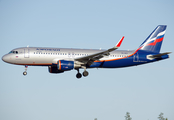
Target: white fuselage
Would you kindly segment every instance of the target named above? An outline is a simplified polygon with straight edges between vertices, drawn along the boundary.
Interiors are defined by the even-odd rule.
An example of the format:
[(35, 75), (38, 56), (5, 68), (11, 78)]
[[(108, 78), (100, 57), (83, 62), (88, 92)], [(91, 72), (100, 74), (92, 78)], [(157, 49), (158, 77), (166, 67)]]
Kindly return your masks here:
[[(26, 47), (22, 48), (19, 48), (12, 50), (11, 54), (8, 54), (2, 57), (7, 62), (12, 64), (25, 65), (35, 65), (48, 66), (53, 64), (57, 64), (57, 61), (60, 60), (73, 60), (76, 58), (78, 58), (90, 55), (96, 53), (104, 51), (105, 50), (83, 49), (75, 49), (57, 48), (49, 48), (31, 47)], [(106, 60), (120, 58), (125, 57), (133, 53), (135, 51), (120, 51), (119, 50), (111, 52), (109, 56), (105, 56), (99, 60)], [(12, 51), (16, 51), (14, 52)], [(17, 51), (17, 54), (16, 52)]]

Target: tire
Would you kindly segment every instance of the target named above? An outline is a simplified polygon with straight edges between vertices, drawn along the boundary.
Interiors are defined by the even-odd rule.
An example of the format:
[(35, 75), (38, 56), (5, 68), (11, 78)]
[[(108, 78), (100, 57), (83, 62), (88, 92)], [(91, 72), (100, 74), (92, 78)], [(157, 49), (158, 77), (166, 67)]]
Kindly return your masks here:
[(81, 73), (77, 73), (76, 76), (78, 79), (82, 77)]
[(90, 74), (86, 71), (84, 71), (83, 74), (84, 77), (88, 76)]
[(23, 72), (23, 75), (26, 76), (27, 74), (27, 72)]

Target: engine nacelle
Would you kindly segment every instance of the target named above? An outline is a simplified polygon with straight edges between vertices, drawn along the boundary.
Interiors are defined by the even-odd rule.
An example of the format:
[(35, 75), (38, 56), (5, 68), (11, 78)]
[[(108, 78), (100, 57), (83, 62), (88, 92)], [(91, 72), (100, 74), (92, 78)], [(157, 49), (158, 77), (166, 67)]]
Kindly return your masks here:
[(48, 71), (51, 73), (63, 73), (65, 71), (58, 70), (57, 66), (48, 66)]
[(74, 61), (60, 60), (59, 60), (57, 64), (58, 71), (59, 70), (65, 71), (72, 70), (74, 67)]

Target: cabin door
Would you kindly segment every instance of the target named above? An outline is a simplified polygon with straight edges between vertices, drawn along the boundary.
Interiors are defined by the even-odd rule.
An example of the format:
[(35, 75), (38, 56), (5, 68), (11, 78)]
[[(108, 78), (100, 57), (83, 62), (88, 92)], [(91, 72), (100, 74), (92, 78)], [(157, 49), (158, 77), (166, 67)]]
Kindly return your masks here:
[(29, 50), (30, 49), (26, 48), (24, 50), (24, 56), (25, 58), (29, 58)]
[(138, 62), (139, 60), (139, 56), (137, 51), (134, 55), (133, 60), (133, 62)]

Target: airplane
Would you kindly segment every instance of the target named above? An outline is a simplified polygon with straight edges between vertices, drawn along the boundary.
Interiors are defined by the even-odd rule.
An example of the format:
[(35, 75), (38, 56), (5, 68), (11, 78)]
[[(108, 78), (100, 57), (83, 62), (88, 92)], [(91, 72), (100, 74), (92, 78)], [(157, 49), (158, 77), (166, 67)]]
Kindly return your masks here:
[[(124, 38), (124, 35), (120, 40), (115, 46), (111, 48), (106, 50), (98, 49), (77, 49), (57, 48), (35, 47), (26, 47), (18, 48), (14, 49), (7, 54), (2, 57), (2, 61), (12, 64), (19, 65), (23, 65), (25, 66), (25, 70), (23, 73), (24, 76), (27, 75), (27, 70), (28, 66), (48, 66), (48, 71), (51, 73), (62, 73), (73, 69), (77, 70), (76, 78), (81, 78), (83, 74), (84, 78), (85, 77), (89, 74), (86, 69), (93, 68), (117, 68), (135, 66), (139, 65), (158, 61), (163, 60), (169, 58), (169, 55), (171, 52), (160, 53), (160, 50), (163, 40), (167, 25), (158, 25), (154, 30), (140, 46), (135, 50), (117, 50), (121, 45), (122, 42)], [(84, 72), (81, 74), (78, 69), (84, 69)]]

